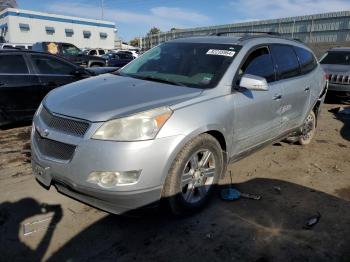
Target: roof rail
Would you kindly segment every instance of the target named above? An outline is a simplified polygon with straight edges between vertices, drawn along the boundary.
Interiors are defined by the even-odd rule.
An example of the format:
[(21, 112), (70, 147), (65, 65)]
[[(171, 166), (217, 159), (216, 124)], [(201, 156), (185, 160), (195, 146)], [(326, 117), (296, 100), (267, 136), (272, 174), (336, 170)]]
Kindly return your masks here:
[(215, 36), (220, 36), (224, 34), (240, 34), (238, 33), (243, 34), (265, 34), (277, 36), (280, 36), (281, 34), (277, 32), (273, 32), (269, 31), (268, 32), (262, 31), (221, 31), (223, 32), (219, 32), (210, 34), (210, 35)]

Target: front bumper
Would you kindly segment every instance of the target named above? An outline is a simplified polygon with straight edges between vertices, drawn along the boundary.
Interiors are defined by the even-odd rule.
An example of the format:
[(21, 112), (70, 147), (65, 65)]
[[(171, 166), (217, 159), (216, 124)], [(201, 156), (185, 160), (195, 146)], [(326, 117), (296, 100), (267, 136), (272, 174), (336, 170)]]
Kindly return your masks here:
[[(60, 161), (48, 158), (41, 153), (34, 137), (36, 128), (43, 129), (47, 128), (39, 117), (35, 117), (33, 125), (31, 144), (32, 150), (32, 160), (35, 177), (48, 188), (54, 184), (58, 191), (71, 197), (106, 211), (117, 214), (121, 214), (129, 211), (147, 206), (158, 202), (161, 196), (162, 185), (175, 155), (176, 149), (184, 137), (181, 135), (146, 141), (132, 142), (123, 142), (105, 141), (90, 139), (91, 134), (87, 133), (84, 138), (78, 139), (52, 130), (46, 139), (51, 139), (57, 141), (76, 145), (73, 157), (68, 161)], [(86, 181), (90, 173), (97, 171), (129, 171), (132, 170), (142, 170), (140, 177), (137, 183), (132, 185), (120, 185), (112, 189), (108, 188), (104, 188)], [(92, 127), (92, 131), (99, 127)]]

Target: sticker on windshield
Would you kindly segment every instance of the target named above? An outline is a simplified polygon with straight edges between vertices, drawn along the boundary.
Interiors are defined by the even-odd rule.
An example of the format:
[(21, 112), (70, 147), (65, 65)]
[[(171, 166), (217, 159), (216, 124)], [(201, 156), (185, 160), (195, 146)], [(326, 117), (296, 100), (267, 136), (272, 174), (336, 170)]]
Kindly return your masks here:
[(235, 53), (235, 51), (223, 50), (213, 49), (209, 49), (206, 54), (209, 55), (215, 55), (224, 56), (233, 57)]

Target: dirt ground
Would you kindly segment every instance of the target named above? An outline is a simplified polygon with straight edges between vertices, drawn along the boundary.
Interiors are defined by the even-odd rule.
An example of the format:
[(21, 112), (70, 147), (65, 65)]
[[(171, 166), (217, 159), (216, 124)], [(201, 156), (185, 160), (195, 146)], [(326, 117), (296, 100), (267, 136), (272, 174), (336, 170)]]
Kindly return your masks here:
[[(38, 184), (31, 174), (29, 137), (30, 126), (0, 130), (0, 261), (107, 261), (260, 261), (350, 261), (350, 115), (337, 114), (334, 109), (345, 105), (333, 104), (325, 104), (319, 122), (317, 135), (311, 145), (303, 147), (282, 142), (268, 147), (241, 161), (230, 165), (235, 186), (242, 192), (253, 193), (262, 196), (261, 200), (242, 199), (232, 202), (223, 202), (217, 195), (213, 197), (208, 207), (201, 212), (188, 218), (173, 218), (157, 209), (134, 218), (111, 215), (80, 203), (58, 193), (52, 186), (48, 192)], [(307, 219), (319, 212), (321, 216), (319, 223), (309, 230), (303, 228)], [(229, 184), (229, 176), (220, 183)], [(25, 235), (33, 228), (37, 231)]]

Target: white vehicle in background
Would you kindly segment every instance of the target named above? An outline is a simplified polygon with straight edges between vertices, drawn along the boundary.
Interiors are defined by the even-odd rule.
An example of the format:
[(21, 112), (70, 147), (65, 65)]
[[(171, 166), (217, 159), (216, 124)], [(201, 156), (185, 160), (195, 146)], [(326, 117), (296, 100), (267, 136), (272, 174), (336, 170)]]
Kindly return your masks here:
[(32, 44), (16, 43), (0, 43), (0, 49), (11, 49), (15, 48), (20, 49), (27, 49), (31, 50), (32, 48)]
[(108, 50), (100, 49), (89, 49), (85, 51), (85, 54), (93, 56), (97, 56), (99, 57), (108, 53)]

